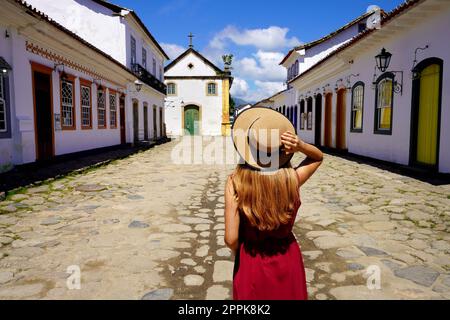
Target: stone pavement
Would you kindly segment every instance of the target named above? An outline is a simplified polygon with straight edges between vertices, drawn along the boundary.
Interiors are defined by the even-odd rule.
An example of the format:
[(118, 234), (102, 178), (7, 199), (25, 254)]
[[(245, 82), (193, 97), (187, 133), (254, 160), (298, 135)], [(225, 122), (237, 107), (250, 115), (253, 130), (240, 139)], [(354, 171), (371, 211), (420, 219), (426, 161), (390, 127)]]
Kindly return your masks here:
[[(224, 225), (224, 183), (233, 166), (177, 165), (171, 162), (170, 155), (176, 140), (85, 173), (60, 179), (10, 196), (0, 204), (0, 299), (231, 299), (233, 259), (223, 243)], [(294, 230), (303, 251), (311, 299), (450, 299), (450, 186), (434, 186), (373, 167), (326, 155), (324, 163), (317, 173), (301, 190), (302, 204)], [(68, 268), (79, 267), (81, 274), (80, 290), (69, 290), (67, 286)], [(380, 289), (368, 290), (366, 270), (380, 272)]]

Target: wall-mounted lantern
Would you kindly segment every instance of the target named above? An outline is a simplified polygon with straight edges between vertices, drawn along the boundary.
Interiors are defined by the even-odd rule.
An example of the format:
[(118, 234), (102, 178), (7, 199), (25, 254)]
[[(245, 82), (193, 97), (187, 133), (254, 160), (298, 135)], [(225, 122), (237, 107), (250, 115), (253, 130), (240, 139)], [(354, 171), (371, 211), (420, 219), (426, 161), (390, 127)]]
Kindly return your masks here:
[[(383, 73), (387, 71), (389, 67), (392, 58), (392, 54), (382, 47), (381, 53), (375, 56), (376, 64), (374, 71), (373, 79), (372, 84), (372, 89), (376, 89), (377, 79), (377, 69)], [(402, 95), (403, 91), (403, 71), (393, 71), (389, 70), (389, 72), (395, 75), (393, 82), (394, 88), (394, 92)], [(400, 76), (400, 83), (396, 78), (398, 73)]]
[(140, 92), (143, 86), (143, 82), (139, 81), (141, 80), (136, 80), (134, 83), (136, 91), (139, 92)]
[(386, 51), (386, 49), (384, 48), (382, 48), (381, 53), (376, 56), (375, 57), (377, 67), (380, 72), (385, 72), (389, 67), (392, 55), (390, 52)]

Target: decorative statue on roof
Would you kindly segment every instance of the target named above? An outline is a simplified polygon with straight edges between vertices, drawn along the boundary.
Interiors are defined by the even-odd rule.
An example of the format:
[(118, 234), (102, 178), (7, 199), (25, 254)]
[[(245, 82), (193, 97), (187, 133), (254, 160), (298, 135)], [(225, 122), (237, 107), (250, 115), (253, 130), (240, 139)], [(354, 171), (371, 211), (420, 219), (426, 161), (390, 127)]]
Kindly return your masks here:
[(231, 70), (231, 66), (233, 58), (234, 57), (233, 54), (225, 54), (227, 55), (223, 55), (222, 58), (225, 66), (225, 70)]

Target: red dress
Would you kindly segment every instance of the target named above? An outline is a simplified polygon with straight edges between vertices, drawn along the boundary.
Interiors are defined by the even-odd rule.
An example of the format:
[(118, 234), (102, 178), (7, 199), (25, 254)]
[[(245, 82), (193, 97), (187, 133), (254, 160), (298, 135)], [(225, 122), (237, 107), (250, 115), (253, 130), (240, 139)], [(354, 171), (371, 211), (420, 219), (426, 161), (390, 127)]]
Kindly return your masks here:
[(262, 232), (251, 226), (245, 214), (240, 213), (240, 224), (239, 237), (240, 245), (236, 257), (234, 270), (233, 295), (234, 300), (307, 300), (307, 293), (305, 272), (300, 249), (292, 232), (292, 228), (295, 221), (296, 215), (301, 203), (299, 199), (294, 209), (295, 213), (289, 223), (272, 232)]

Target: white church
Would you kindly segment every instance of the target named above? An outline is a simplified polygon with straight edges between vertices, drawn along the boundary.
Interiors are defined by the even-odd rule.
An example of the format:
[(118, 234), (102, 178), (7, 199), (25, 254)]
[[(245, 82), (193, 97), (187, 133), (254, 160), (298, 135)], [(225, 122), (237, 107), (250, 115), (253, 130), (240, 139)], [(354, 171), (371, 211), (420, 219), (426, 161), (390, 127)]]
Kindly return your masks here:
[(193, 48), (192, 41), (192, 35), (190, 35), (191, 41), (188, 49), (165, 67), (165, 83), (167, 87), (167, 96), (165, 104), (165, 112), (166, 132), (167, 136), (177, 137), (186, 135), (225, 136), (229, 135), (231, 127), (229, 110), (230, 90), (233, 79), (230, 72), (231, 56), (224, 56), (224, 60), (230, 59), (225, 64), (224, 70), (219, 68)]

